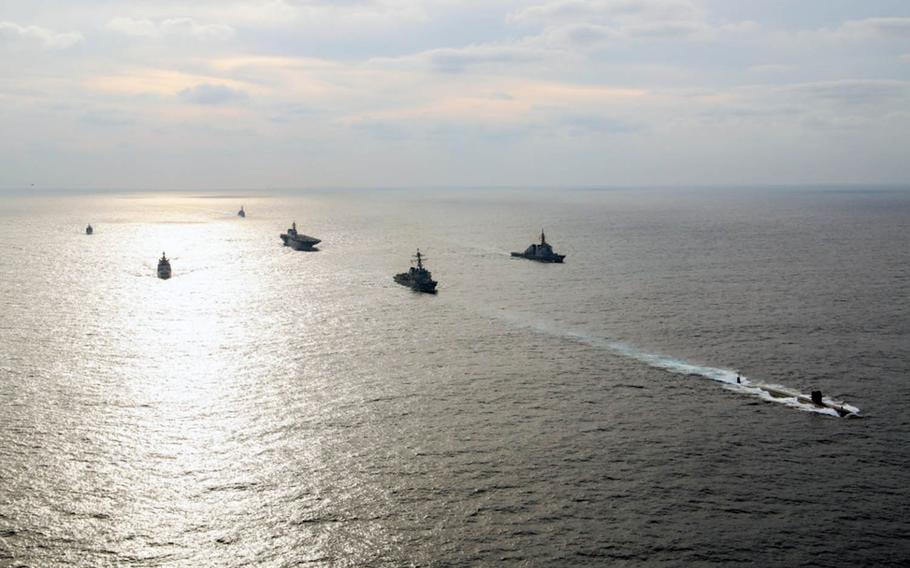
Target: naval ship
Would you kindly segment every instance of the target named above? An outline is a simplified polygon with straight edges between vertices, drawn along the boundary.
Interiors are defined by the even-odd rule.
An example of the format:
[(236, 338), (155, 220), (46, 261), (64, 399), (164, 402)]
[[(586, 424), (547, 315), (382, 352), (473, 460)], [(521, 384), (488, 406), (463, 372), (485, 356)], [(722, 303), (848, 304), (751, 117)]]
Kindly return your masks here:
[(295, 250), (302, 251), (310, 251), (314, 250), (315, 245), (321, 242), (321, 240), (310, 236), (297, 233), (296, 224), (294, 221), (291, 228), (285, 233), (280, 235), (280, 237), (284, 243), (285, 246), (289, 246)]
[(85, 234), (88, 235), (92, 235), (93, 233), (93, 229), (91, 225), (89, 223), (85, 229)]
[(821, 391), (817, 390), (813, 390), (809, 396), (801, 393), (780, 387), (771, 385), (758, 385), (759, 388), (765, 391), (774, 398), (795, 398), (800, 403), (813, 406), (817, 408), (834, 410), (841, 417), (845, 417), (856, 418), (860, 417), (858, 410), (849, 406), (843, 402), (836, 402), (824, 397)]
[(166, 257), (164, 251), (161, 257), (158, 262), (157, 273), (158, 277), (162, 279), (169, 279), (171, 276), (171, 266), (169, 261)]
[(422, 262), (425, 257), (420, 252), (418, 248), (415, 258), (416, 260), (416, 266), (412, 266), (408, 272), (396, 274), (394, 277), (395, 282), (411, 288), (416, 291), (432, 294), (436, 293), (437, 282), (433, 280), (430, 271), (425, 268)]
[(541, 239), (539, 244), (535, 243), (530, 245), (524, 252), (512, 252), (510, 256), (524, 258), (541, 262), (554, 263), (563, 263), (565, 255), (555, 253), (550, 244), (546, 242), (544, 233), (542, 229), (541, 234)]
[(237, 215), (242, 218), (245, 218), (246, 214), (242, 205), (240, 209), (237, 214)]

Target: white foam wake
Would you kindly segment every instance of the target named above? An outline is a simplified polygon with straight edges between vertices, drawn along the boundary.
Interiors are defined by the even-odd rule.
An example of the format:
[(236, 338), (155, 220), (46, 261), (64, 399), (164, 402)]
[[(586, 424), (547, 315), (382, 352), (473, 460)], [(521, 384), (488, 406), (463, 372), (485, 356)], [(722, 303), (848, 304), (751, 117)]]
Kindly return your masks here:
[[(811, 403), (800, 401), (800, 392), (784, 386), (756, 381), (742, 375), (734, 370), (700, 365), (664, 355), (646, 352), (621, 341), (603, 338), (577, 332), (556, 330), (546, 324), (536, 324), (531, 326), (538, 331), (567, 338), (595, 347), (608, 349), (614, 352), (639, 361), (653, 367), (677, 374), (706, 378), (723, 384), (724, 388), (736, 392), (756, 396), (766, 401), (778, 403), (804, 411), (839, 417), (841, 416), (835, 409), (817, 406)], [(858, 414), (860, 409), (851, 405), (825, 398), (825, 402), (836, 405), (853, 414)]]

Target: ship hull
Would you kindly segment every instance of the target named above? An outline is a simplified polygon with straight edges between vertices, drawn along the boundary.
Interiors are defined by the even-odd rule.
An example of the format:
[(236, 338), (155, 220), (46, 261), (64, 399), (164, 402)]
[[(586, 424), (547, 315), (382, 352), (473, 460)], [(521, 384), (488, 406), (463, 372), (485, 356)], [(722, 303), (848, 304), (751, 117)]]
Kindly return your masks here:
[(513, 257), (524, 258), (526, 259), (544, 263), (563, 263), (564, 259), (566, 255), (556, 255), (544, 257), (531, 256), (524, 253), (516, 252), (512, 252), (511, 255)]
[(285, 233), (280, 236), (284, 244), (284, 245), (298, 251), (310, 251), (319, 250), (314, 247), (322, 240), (316, 239), (301, 240), (289, 238)]
[(394, 276), (394, 281), (399, 284), (410, 288), (415, 291), (430, 294), (437, 294), (436, 286), (438, 284), (434, 281), (427, 283), (423, 283), (416, 281), (410, 277), (410, 275), (406, 273), (402, 273)]
[(157, 273), (159, 279), (168, 279), (171, 277), (171, 273), (170, 269), (159, 269)]

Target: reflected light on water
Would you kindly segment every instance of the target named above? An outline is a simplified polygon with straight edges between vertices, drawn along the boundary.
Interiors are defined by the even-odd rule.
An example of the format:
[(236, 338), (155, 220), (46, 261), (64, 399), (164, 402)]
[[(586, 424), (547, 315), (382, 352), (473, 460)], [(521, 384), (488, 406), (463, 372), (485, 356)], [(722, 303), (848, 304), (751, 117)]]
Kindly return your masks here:
[[(904, 389), (906, 316), (899, 308), (908, 244), (906, 195), (788, 194), (625, 192), (504, 192), (393, 192), (214, 197), (121, 195), (10, 199), (0, 213), (0, 395), (0, 565), (201, 566), (569, 564), (605, 560), (646, 564), (781, 562), (779, 542), (799, 532), (788, 564), (869, 564), (869, 553), (899, 547), (901, 464), (908, 461), (895, 405)], [(693, 360), (707, 377), (725, 368), (803, 388), (824, 380), (826, 393), (849, 393), (875, 420), (839, 420), (783, 407), (690, 375)], [(441, 287), (439, 296), (418, 295), (392, 282), (419, 246)], [(539, 226), (569, 257), (565, 266), (541, 265), (508, 256), (534, 239)], [(292, 223), (324, 241), (313, 254), (289, 250), (277, 237)], [(743, 547), (742, 535), (774, 518), (766, 543)], [(172, 260), (173, 278), (158, 280), (155, 265), (163, 250)], [(845, 263), (832, 268), (826, 246), (837, 239)], [(879, 388), (866, 388), (873, 363)], [(873, 477), (855, 463), (876, 464)]]

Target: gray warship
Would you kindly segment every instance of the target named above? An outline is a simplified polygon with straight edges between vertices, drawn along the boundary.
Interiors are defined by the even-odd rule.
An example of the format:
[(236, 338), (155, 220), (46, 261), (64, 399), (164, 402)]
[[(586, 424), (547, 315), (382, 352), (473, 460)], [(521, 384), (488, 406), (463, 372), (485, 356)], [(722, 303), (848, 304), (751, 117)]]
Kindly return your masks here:
[(93, 229), (90, 223), (85, 229), (85, 234), (88, 235), (92, 235), (93, 233)]
[(416, 291), (432, 294), (436, 294), (437, 281), (433, 280), (430, 271), (425, 268), (422, 262), (425, 257), (420, 252), (418, 248), (415, 258), (416, 260), (416, 266), (412, 266), (408, 272), (401, 273), (394, 275), (394, 281), (402, 285), (407, 286)]
[(245, 218), (246, 214), (242, 205), (240, 209), (237, 214), (237, 215), (242, 218)]
[(535, 243), (530, 245), (524, 252), (512, 252), (510, 256), (524, 258), (541, 262), (554, 263), (563, 263), (565, 255), (555, 253), (550, 244), (546, 242), (544, 233), (542, 229), (541, 234), (541, 239), (539, 244)]
[(166, 257), (164, 251), (161, 257), (158, 262), (157, 270), (157, 274), (159, 278), (164, 279), (169, 279), (171, 276), (171, 266), (169, 261)]
[(284, 243), (285, 246), (289, 246), (295, 250), (302, 251), (310, 251), (314, 250), (315, 245), (321, 242), (321, 240), (310, 236), (298, 233), (296, 228), (296, 224), (294, 221), (291, 228), (285, 233), (280, 235), (280, 237)]

